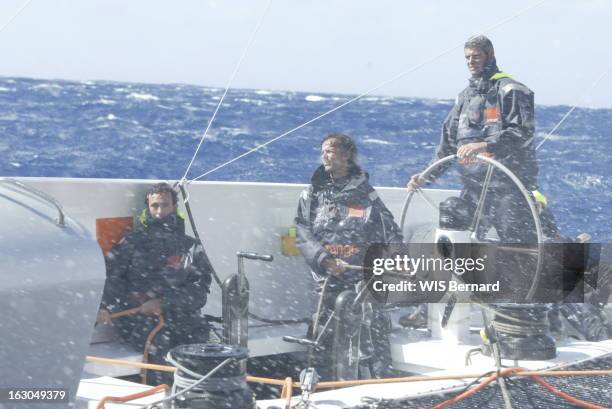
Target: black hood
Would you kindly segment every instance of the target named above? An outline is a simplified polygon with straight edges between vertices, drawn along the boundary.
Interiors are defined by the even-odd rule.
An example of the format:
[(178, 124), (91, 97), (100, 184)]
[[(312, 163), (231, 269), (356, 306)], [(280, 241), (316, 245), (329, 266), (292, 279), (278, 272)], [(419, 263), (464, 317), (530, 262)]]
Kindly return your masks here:
[[(330, 173), (326, 171), (324, 166), (320, 165), (313, 174), (311, 178), (311, 183), (315, 192), (325, 187), (339, 181), (334, 181), (331, 177)], [(367, 182), (370, 176), (365, 172), (356, 164), (352, 163), (349, 168), (347, 176), (341, 179), (347, 183), (352, 180), (359, 179), (359, 183), (356, 184), (356, 186), (361, 184), (365, 181)]]
[(477, 75), (473, 75), (469, 80), (470, 87), (478, 93), (485, 93), (488, 91), (490, 83), (490, 79), (495, 73), (501, 72), (497, 65), (495, 57), (492, 57), (487, 63), (484, 67), (483, 71)]
[(151, 216), (149, 210), (145, 208), (138, 218), (139, 223), (136, 223), (136, 229), (143, 231), (165, 233), (185, 235), (185, 225), (184, 220), (178, 212), (174, 212), (162, 219), (157, 219)]

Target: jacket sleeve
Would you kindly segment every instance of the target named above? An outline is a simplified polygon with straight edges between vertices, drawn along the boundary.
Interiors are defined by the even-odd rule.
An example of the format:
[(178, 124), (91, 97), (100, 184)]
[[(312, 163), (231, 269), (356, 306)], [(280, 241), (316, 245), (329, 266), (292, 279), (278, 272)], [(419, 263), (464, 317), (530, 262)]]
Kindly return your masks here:
[(501, 132), (492, 135), (486, 139), (487, 149), (498, 157), (506, 159), (513, 169), (521, 169), (520, 173), (523, 181), (528, 189), (533, 190), (537, 189), (537, 180), (538, 168), (535, 151), (535, 128), (534, 93), (524, 85), (515, 81), (502, 81), (499, 85), (498, 98), (501, 120)]
[[(456, 137), (461, 109), (464, 98), (463, 93), (460, 93), (457, 98), (454, 105), (443, 122), (441, 133), (440, 142), (435, 152), (434, 157), (430, 162), (428, 166), (436, 161), (445, 157), (456, 153), (457, 151)], [(429, 177), (432, 181), (435, 179), (446, 171), (452, 164), (451, 161), (433, 170)]]
[(371, 196), (374, 196), (372, 207), (372, 210), (378, 219), (376, 224), (377, 228), (377, 241), (386, 244), (401, 244), (403, 241), (403, 236), (400, 228), (395, 221), (393, 215), (378, 196), (375, 190), (372, 190)]
[(487, 140), (487, 149), (499, 156), (508, 156), (514, 152), (522, 146), (533, 142), (535, 128), (534, 117), (534, 94), (529, 88), (517, 82), (508, 82), (499, 84), (498, 99), (502, 124), (502, 128), (501, 132), (490, 136)]
[(106, 270), (106, 279), (100, 308), (104, 308), (112, 312), (122, 311), (130, 306), (126, 299), (127, 274), (131, 264), (131, 256), (134, 252), (134, 246), (129, 234), (119, 242), (116, 247), (111, 250), (105, 258)]
[(180, 279), (170, 285), (165, 286), (162, 295), (162, 301), (164, 309), (198, 310), (202, 308), (206, 303), (211, 284), (213, 268), (202, 245), (194, 243), (185, 256), (181, 269), (183, 271), (177, 272)]
[(331, 256), (322, 245), (315, 237), (312, 230), (312, 220), (313, 216), (311, 209), (313, 197), (312, 192), (312, 186), (303, 191), (300, 197), (295, 222), (297, 233), (297, 245), (305, 259), (307, 263), (314, 272), (321, 275), (327, 275), (326, 271), (321, 265), (324, 259)]

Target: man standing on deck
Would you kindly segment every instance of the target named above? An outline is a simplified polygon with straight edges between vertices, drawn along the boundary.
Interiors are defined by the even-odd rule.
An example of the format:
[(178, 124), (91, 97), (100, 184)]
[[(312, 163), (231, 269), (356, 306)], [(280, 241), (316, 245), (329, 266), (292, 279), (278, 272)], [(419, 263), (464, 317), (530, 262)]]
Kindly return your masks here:
[[(452, 154), (459, 156), (459, 169), (464, 186), (460, 197), (473, 215), (479, 198), (488, 165), (473, 158), (477, 153), (494, 158), (514, 172), (527, 189), (534, 192), (534, 197), (539, 201), (546, 200), (537, 191), (538, 170), (534, 142), (534, 92), (498, 69), (491, 40), (481, 34), (469, 39), (463, 47), (466, 63), (471, 75), (468, 86), (460, 94), (443, 124), (440, 143), (435, 154), (434, 161)], [(494, 226), (502, 242), (536, 242), (536, 237), (528, 206), (520, 192), (508, 178), (496, 171), (491, 180), (485, 208), (483, 213), (489, 224)], [(408, 191), (415, 190), (418, 185), (429, 182), (415, 173), (408, 183)], [(446, 170), (448, 166), (440, 168), (430, 176), (434, 178)]]
[[(165, 324), (153, 337), (149, 351), (149, 363), (164, 364), (164, 358), (169, 349), (182, 344), (207, 342), (209, 337), (209, 326), (200, 313), (207, 300), (213, 269), (201, 244), (185, 234), (184, 218), (177, 210), (177, 194), (166, 182), (152, 185), (145, 198), (146, 207), (135, 221), (134, 231), (128, 233), (106, 257), (107, 277), (98, 320), (108, 321), (110, 314), (134, 308), (140, 308), (137, 313), (114, 319), (112, 323), (118, 328), (122, 339), (139, 350), (144, 350), (147, 339), (163, 317)], [(170, 374), (152, 371), (149, 383), (172, 383)]]
[[(365, 253), (370, 244), (402, 243), (402, 235), (391, 214), (368, 181), (368, 176), (356, 163), (357, 148), (353, 140), (345, 135), (333, 132), (321, 141), (321, 155), (322, 165), (316, 169), (311, 179), (311, 185), (302, 192), (295, 221), (297, 229), (298, 245), (312, 271), (313, 276), (321, 291), (326, 278), (327, 282), (322, 298), (322, 307), (318, 319), (319, 329), (327, 321), (334, 308), (336, 297), (345, 290), (355, 290), (356, 285), (363, 279), (363, 270), (349, 267), (363, 265)], [(359, 365), (363, 376), (383, 377), (391, 364), (389, 345), (390, 319), (378, 308), (374, 308), (368, 335), (362, 331), (361, 344), (369, 343), (373, 350), (362, 352), (361, 357), (366, 365)], [(328, 335), (315, 357), (315, 366), (325, 380), (330, 378), (331, 346), (332, 336)], [(370, 374), (362, 373), (365, 366)]]

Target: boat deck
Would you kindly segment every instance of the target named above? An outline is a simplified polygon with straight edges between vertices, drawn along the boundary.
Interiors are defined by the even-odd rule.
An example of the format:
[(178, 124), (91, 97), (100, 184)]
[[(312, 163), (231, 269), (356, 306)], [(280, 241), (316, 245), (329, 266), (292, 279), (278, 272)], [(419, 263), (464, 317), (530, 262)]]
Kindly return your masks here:
[[(388, 384), (358, 386), (314, 393), (311, 397), (311, 402), (319, 409), (334, 409), (364, 406), (367, 402), (372, 402), (403, 399), (410, 402), (394, 406), (383, 406), (387, 408), (402, 408), (427, 407), (446, 399), (452, 394), (460, 391), (473, 381), (475, 377), (467, 377), (459, 380), (450, 380), (407, 382)], [(421, 368), (418, 374), (431, 376), (448, 375), (483, 374), (496, 369), (492, 358), (481, 356), (474, 357), (471, 365), (466, 367), (463, 362), (465, 356), (464, 352), (476, 345), (460, 345), (453, 347), (435, 340), (417, 342), (405, 350), (414, 369)], [(524, 361), (502, 360), (502, 365), (509, 367), (522, 367), (529, 370), (555, 369), (579, 365), (600, 358), (597, 368), (609, 369), (612, 365), (612, 340), (597, 342), (569, 341), (558, 346), (558, 356), (554, 359), (546, 361)], [(600, 399), (600, 404), (612, 405), (612, 398), (609, 392), (609, 386), (612, 382), (612, 375), (601, 378), (592, 378), (594, 382), (602, 383), (594, 391), (594, 397)], [(277, 409), (283, 407), (284, 401), (279, 399), (258, 401), (258, 408), (263, 409)], [(503, 407), (503, 401), (499, 404), (493, 403), (487, 406), (473, 402), (465, 408), (484, 407)], [(292, 404), (299, 403), (300, 397), (293, 397)], [(412, 399), (420, 397), (417, 404), (412, 404)], [(590, 393), (590, 390), (583, 390), (583, 395)], [(608, 399), (608, 403), (602, 403), (602, 399)], [(516, 406), (520, 407), (538, 407), (536, 406)]]
[[(460, 379), (408, 382), (357, 386), (314, 393), (310, 399), (318, 409), (335, 409), (351, 407), (365, 407), (366, 403), (386, 401), (386, 408), (402, 408), (425, 407), (444, 400), (465, 388), (478, 375), (496, 370), (491, 357), (478, 356), (472, 357), (472, 365), (464, 365), (465, 352), (476, 345), (451, 345), (435, 340), (424, 340), (402, 346), (403, 351), (415, 373), (431, 376), (470, 375)], [(528, 370), (563, 369), (609, 369), (612, 365), (612, 340), (598, 342), (568, 341), (558, 344), (558, 355), (555, 359), (544, 361), (524, 361), (502, 360), (502, 365), (509, 367), (522, 367)], [(76, 408), (93, 408), (103, 396), (123, 396), (145, 390), (148, 386), (107, 377), (82, 379), (77, 395)], [(609, 392), (612, 376), (547, 379), (550, 383), (571, 394), (606, 407), (612, 407), (612, 398)], [(564, 403), (536, 388), (530, 380), (523, 379), (510, 382), (517, 391), (524, 392), (521, 399), (531, 399), (540, 405), (516, 407), (538, 407), (565, 408)], [(484, 392), (465, 402), (466, 408), (481, 407), (504, 407), (497, 386), (493, 384)], [(164, 395), (160, 393), (152, 397), (125, 404), (107, 404), (108, 409), (130, 408), (137, 402), (142, 405), (161, 399)], [(276, 409), (284, 407), (284, 401), (279, 399), (257, 401), (258, 409)], [(295, 395), (291, 404), (299, 403), (300, 397)], [(398, 348), (400, 344), (394, 343), (392, 348)]]

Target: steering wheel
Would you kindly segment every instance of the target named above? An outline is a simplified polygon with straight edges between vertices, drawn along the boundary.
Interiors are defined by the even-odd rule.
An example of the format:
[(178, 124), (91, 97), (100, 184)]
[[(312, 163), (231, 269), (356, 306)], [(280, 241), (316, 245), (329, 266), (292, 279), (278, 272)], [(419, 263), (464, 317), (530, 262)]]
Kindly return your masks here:
[[(537, 247), (506, 247), (500, 246), (496, 249), (503, 251), (530, 254), (537, 258), (536, 266), (533, 279), (529, 290), (525, 298), (526, 301), (530, 301), (533, 297), (538, 287), (542, 273), (544, 254), (544, 246), (543, 233), (537, 209), (531, 194), (524, 186), (517, 176), (504, 165), (498, 161), (484, 155), (478, 154), (476, 158), (488, 164), (487, 172), (483, 184), (481, 193), (469, 229), (471, 233), (470, 238), (472, 243), (479, 243), (476, 233), (480, 224), (484, 210), (484, 206), (492, 175), (494, 170), (499, 170), (509, 178), (520, 191), (528, 206), (530, 211), (537, 238)], [(433, 201), (421, 188), (417, 187), (416, 191), (412, 191), (407, 195), (402, 209), (400, 225), (401, 230), (403, 233), (407, 212), (415, 193), (418, 193), (429, 205), (438, 211), (438, 207)], [(458, 155), (450, 155), (436, 161), (430, 165), (420, 174), (421, 178), (426, 178), (436, 169), (447, 163), (458, 159)]]

